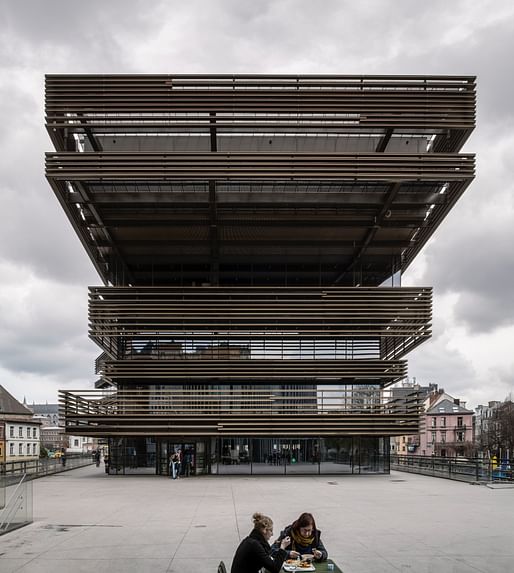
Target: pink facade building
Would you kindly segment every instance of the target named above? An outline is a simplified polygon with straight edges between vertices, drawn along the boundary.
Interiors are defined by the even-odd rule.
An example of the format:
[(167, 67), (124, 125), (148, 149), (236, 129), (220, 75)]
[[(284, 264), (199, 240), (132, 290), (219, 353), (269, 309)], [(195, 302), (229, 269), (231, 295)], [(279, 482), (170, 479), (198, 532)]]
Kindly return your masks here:
[(444, 457), (465, 456), (472, 456), (473, 444), (473, 412), (465, 408), (463, 403), (444, 394), (444, 397), (427, 408), (423, 417), (422, 430), (419, 436), (419, 445), (416, 449), (416, 455), (432, 455)]

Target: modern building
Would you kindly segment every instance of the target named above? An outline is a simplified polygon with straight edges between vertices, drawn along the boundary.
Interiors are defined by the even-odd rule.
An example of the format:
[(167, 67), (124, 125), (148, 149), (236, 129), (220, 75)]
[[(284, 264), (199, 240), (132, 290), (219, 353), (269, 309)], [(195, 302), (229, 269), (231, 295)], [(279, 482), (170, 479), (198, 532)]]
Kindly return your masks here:
[(60, 392), (67, 433), (108, 438), (112, 471), (135, 471), (144, 468), (166, 474), (171, 453), (180, 449), (197, 473), (331, 473), (388, 471), (389, 437), (419, 431), (420, 400), (416, 393), (393, 400), (386, 389), (407, 376), (406, 354), (431, 336), (431, 287), (401, 287), (401, 276), (474, 178), (474, 155), (459, 153), (475, 124), (475, 77), (420, 76), (339, 76), (51, 75), (46, 77), (46, 126), (56, 150), (46, 156), (46, 176), (104, 284), (89, 288), (89, 333), (102, 352), (95, 367), (102, 380), (93, 390)]
[(39, 458), (40, 448), (40, 429), (41, 423), (34, 419), (31, 411), (17, 400), (4, 388), (0, 385), (0, 434), (1, 462), (21, 461), (25, 461)]

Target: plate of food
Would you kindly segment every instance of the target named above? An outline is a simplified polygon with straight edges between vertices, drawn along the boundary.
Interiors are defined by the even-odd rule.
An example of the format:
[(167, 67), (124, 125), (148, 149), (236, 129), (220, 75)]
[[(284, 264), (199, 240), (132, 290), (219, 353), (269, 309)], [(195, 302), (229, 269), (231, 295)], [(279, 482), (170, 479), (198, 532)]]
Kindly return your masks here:
[(311, 560), (302, 560), (296, 567), (296, 571), (315, 571), (315, 568)]
[(301, 571), (310, 572), (315, 571), (315, 567), (310, 560), (289, 559), (284, 562), (283, 567), (284, 570), (290, 572), (297, 572)]

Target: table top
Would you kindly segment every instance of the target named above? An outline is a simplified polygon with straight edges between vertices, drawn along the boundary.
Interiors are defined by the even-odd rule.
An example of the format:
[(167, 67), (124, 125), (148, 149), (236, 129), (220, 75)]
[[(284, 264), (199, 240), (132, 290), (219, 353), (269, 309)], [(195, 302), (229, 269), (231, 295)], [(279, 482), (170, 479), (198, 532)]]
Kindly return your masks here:
[[(343, 572), (333, 560), (329, 559), (325, 560), (327, 561), (319, 562), (314, 562), (315, 572), (316, 573), (343, 573)], [(327, 568), (328, 564), (333, 564), (334, 568), (330, 570)]]

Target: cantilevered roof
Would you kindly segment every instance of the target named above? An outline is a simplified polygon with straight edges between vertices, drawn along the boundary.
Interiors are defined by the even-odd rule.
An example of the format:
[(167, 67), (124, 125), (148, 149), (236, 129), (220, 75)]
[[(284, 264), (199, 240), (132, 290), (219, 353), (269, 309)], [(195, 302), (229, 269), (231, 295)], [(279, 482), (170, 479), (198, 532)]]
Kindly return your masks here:
[(46, 96), (47, 127), (58, 152), (46, 154), (46, 174), (57, 196), (105, 283), (124, 285), (322, 285), (378, 285), (399, 270), (405, 270), (474, 177), (474, 155), (457, 153), (475, 126), (475, 83), (473, 77), (246, 76), (48, 76)]

